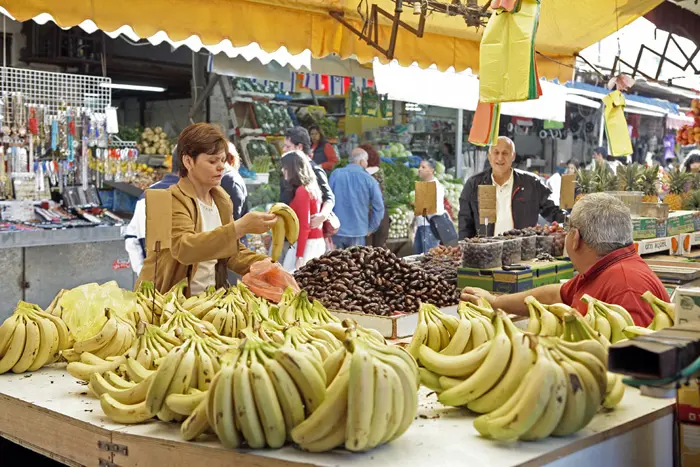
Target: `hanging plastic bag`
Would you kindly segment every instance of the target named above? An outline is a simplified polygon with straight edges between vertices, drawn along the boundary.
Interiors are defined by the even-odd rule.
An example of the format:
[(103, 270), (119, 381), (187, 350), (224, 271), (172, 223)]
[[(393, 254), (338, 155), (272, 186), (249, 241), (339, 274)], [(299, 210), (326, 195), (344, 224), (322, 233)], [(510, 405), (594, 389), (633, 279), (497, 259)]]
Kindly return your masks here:
[(249, 272), (243, 276), (242, 281), (255, 295), (265, 298), (275, 303), (280, 301), (285, 290), (289, 287), (295, 292), (299, 292), (301, 290), (293, 276), (285, 271), (279, 263), (273, 263), (269, 260), (264, 260), (254, 263), (251, 267)]
[(605, 120), (605, 130), (611, 150), (611, 155), (615, 157), (630, 155), (633, 151), (627, 123), (624, 113), (625, 103), (624, 95), (619, 91), (613, 91), (602, 99), (605, 106), (604, 114)]
[(480, 46), (480, 102), (486, 103), (523, 101), (538, 98), (541, 94), (535, 55), (534, 43), (539, 21), (540, 7), (540, 0), (521, 0), (512, 13), (504, 10), (498, 10), (493, 14), (486, 27)]
[(483, 146), (495, 144), (499, 136), (500, 116), (500, 104), (485, 104), (480, 102), (477, 107), (468, 139), (469, 142), (476, 145)]

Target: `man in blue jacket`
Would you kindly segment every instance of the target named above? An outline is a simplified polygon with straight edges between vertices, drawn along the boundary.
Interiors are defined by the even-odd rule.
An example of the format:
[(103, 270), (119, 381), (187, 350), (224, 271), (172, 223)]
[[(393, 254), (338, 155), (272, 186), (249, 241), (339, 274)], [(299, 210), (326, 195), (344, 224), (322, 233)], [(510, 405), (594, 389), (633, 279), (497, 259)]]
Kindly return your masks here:
[(366, 236), (377, 230), (384, 215), (384, 203), (379, 185), (375, 179), (365, 171), (368, 161), (368, 155), (366, 151), (357, 147), (352, 153), (349, 159), (350, 164), (346, 167), (334, 170), (331, 174), (330, 181), (330, 187), (336, 198), (334, 212), (340, 221), (340, 229), (333, 238), (334, 243), (337, 248), (344, 248), (356, 245), (365, 245)]

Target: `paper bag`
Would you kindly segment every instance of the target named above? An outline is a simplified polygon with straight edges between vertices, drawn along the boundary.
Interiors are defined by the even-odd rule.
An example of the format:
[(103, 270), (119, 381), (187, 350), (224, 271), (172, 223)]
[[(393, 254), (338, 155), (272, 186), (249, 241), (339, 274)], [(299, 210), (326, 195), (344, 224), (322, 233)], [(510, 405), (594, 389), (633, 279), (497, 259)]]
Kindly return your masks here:
[(540, 0), (521, 0), (520, 9), (512, 12), (499, 10), (494, 13), (487, 24), (480, 46), (480, 102), (488, 103), (521, 101), (538, 98), (541, 94), (534, 54), (534, 43), (539, 21)]
[(624, 113), (625, 103), (625, 99), (623, 95), (620, 91), (613, 91), (602, 99), (605, 106), (604, 112), (605, 126), (605, 130), (610, 147), (612, 156), (617, 157), (633, 154), (633, 150), (626, 119)]

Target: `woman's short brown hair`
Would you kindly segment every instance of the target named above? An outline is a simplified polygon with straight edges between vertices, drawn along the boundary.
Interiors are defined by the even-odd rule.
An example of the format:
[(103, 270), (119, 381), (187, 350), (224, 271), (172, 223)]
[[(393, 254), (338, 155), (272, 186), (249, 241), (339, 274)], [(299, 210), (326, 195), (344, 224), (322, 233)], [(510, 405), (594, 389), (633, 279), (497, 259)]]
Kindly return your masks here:
[(359, 146), (359, 148), (363, 149), (367, 152), (368, 156), (368, 167), (379, 167), (381, 162), (379, 154), (372, 144), (365, 143)]
[(198, 123), (187, 126), (180, 134), (177, 142), (178, 158), (180, 164), (180, 168), (179, 172), (181, 177), (186, 177), (188, 173), (183, 161), (184, 156), (190, 156), (194, 161), (201, 154), (215, 155), (221, 152), (228, 152), (228, 142), (221, 130), (217, 125), (206, 123)]

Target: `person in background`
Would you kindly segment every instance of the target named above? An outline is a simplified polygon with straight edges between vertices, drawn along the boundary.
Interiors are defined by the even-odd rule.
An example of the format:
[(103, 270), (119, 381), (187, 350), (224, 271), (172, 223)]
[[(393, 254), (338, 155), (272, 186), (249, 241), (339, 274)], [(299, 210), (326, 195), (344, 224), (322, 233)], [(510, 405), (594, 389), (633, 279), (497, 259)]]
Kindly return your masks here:
[(696, 173), (700, 172), (700, 150), (695, 150), (689, 151), (689, 153), (684, 162), (685, 171), (691, 173)]
[(482, 289), (467, 287), (462, 292), (461, 300), (475, 302), (480, 297), (485, 297), (493, 307), (509, 313), (527, 316), (528, 312), (524, 299), (531, 295), (545, 305), (563, 303), (573, 307), (585, 316), (588, 306), (580, 300), (586, 294), (605, 302), (622, 306), (630, 313), (636, 325), (646, 327), (654, 318), (653, 310), (640, 298), (647, 291), (651, 291), (657, 298), (670, 302), (668, 293), (659, 279), (644, 260), (637, 254), (632, 237), (633, 228), (630, 210), (622, 201), (607, 193), (596, 193), (584, 196), (574, 206), (570, 219), (568, 232), (565, 240), (566, 250), (578, 274), (575, 278), (564, 283), (547, 285), (519, 293), (495, 296)]
[[(322, 204), (320, 212), (312, 216), (311, 223), (311, 228), (316, 228), (322, 225), (332, 215), (335, 202), (335, 197), (333, 191), (331, 190), (326, 172), (312, 160), (311, 166), (322, 194)], [(287, 153), (297, 150), (311, 157), (311, 140), (308, 131), (302, 127), (299, 126), (288, 129), (284, 137), (282, 161)], [(283, 177), (280, 182), (280, 202), (289, 204), (294, 196), (294, 190)]]
[(312, 144), (311, 148), (313, 161), (327, 171), (331, 171), (338, 161), (338, 157), (334, 148), (327, 140), (322, 131), (318, 125), (313, 125), (309, 127), (309, 132)]
[(336, 197), (336, 203), (334, 211), (340, 221), (340, 227), (333, 240), (337, 248), (345, 248), (357, 245), (366, 245), (366, 235), (376, 232), (384, 215), (384, 203), (379, 185), (375, 179), (365, 171), (368, 164), (368, 154), (364, 149), (356, 148), (352, 152), (349, 158), (350, 165), (333, 171), (330, 178), (330, 186)]
[(567, 163), (567, 168), (565, 174), (570, 175), (575, 175), (580, 167), (580, 163), (575, 159), (570, 159)]
[(229, 195), (233, 204), (233, 216), (234, 220), (238, 220), (250, 210), (247, 201), (248, 191), (245, 182), (239, 172), (240, 164), (240, 156), (234, 144), (229, 141), (228, 146), (227, 159), (221, 181), (221, 186)]
[(440, 158), (446, 169), (449, 169), (455, 166), (455, 152), (452, 144), (445, 141), (442, 145), (440, 149)]
[(366, 170), (377, 182), (379, 185), (385, 207), (385, 211), (384, 216), (377, 231), (367, 236), (366, 245), (377, 247), (385, 247), (388, 239), (391, 220), (385, 201), (384, 192), (385, 188), (384, 183), (384, 176), (383, 171), (380, 166), (381, 160), (380, 156), (372, 144), (363, 144), (358, 147), (364, 149), (368, 155), (368, 164)]
[(293, 151), (285, 155), (281, 163), (282, 175), (295, 190), (295, 195), (289, 205), (296, 214), (299, 220), (299, 236), (297, 242), (289, 248), (284, 258), (283, 265), (286, 270), (291, 273), (300, 268), (310, 260), (319, 257), (325, 253), (326, 247), (321, 226), (311, 229), (310, 224), (311, 217), (320, 211), (321, 203), (321, 192), (317, 184), (315, 175), (311, 167), (311, 162), (305, 154), (300, 151)]
[(413, 245), (414, 254), (422, 254), (426, 253), (431, 249), (439, 245), (440, 240), (433, 234), (429, 219), (436, 215), (443, 215), (445, 211), (444, 206), (444, 188), (435, 176), (435, 172), (436, 162), (431, 159), (421, 161), (418, 171), (419, 178), (424, 182), (433, 182), (436, 186), (436, 213), (425, 216), (416, 216), (413, 223), (416, 227), (416, 232)]
[(540, 214), (549, 222), (556, 221), (562, 223), (567, 215), (551, 198), (551, 191), (537, 175), (511, 168), (515, 158), (515, 146), (512, 140), (506, 137), (499, 137), (497, 143), (490, 148), (488, 159), (491, 168), (473, 176), (467, 180), (460, 196), (459, 225), (459, 239), (476, 237), (480, 224), (478, 197), (478, 185), (495, 185), (497, 217), (495, 224), (490, 222), (486, 236), (498, 235), (513, 229), (520, 229), (537, 225)]
[(227, 285), (227, 268), (241, 275), (247, 274), (252, 264), (261, 261), (271, 261), (268, 257), (254, 253), (246, 248), (239, 240), (247, 234), (261, 234), (270, 230), (277, 221), (277, 216), (268, 213), (250, 212), (237, 221), (233, 220), (233, 207), (229, 196), (220, 186), (228, 151), (228, 143), (218, 127), (204, 122), (187, 126), (180, 135), (177, 144), (180, 178), (178, 183), (167, 188), (170, 195), (169, 202), (172, 212), (171, 246), (157, 253), (149, 250), (134, 288), (138, 288), (143, 281), (153, 281), (156, 289), (163, 294), (183, 279), (187, 279), (186, 296), (199, 294), (209, 286), (222, 287)]
[[(146, 229), (146, 221), (145, 190), (137, 201), (132, 219), (126, 228), (124, 237), (125, 241), (125, 248), (128, 254), (132, 269), (136, 275), (140, 274), (146, 255), (145, 241)], [(172, 160), (171, 173), (167, 174), (159, 181), (149, 187), (149, 189), (166, 189), (175, 184), (180, 180), (178, 174), (180, 169), (176, 146), (173, 151)]]

